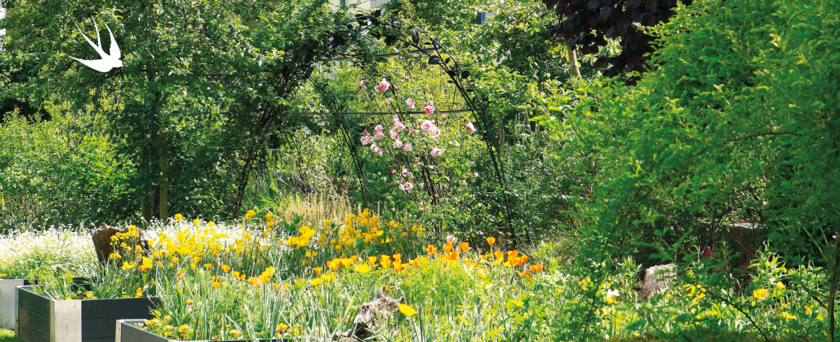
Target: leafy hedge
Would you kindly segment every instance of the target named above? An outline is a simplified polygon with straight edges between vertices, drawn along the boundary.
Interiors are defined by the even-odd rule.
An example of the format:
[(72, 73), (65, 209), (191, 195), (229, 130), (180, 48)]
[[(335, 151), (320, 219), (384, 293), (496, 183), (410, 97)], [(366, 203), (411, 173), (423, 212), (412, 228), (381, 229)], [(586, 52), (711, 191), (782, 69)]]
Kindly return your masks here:
[(565, 122), (543, 118), (543, 123), (553, 128), (556, 137), (569, 145), (568, 152), (580, 156), (578, 168), (597, 166), (598, 177), (577, 189), (585, 234), (593, 246), (624, 246), (627, 253), (659, 241), (671, 246), (684, 236), (697, 239), (704, 246), (718, 245), (726, 220), (739, 219), (769, 226), (770, 248), (787, 253), (788, 262), (827, 261), (840, 221), (840, 151), (837, 146), (840, 134), (837, 116), (840, 88), (840, 54), (836, 54), (840, 30), (840, 4), (835, 2), (733, 1), (722, 2), (708, 0), (677, 8), (677, 15), (670, 23), (658, 26), (654, 32), (664, 36), (651, 62), (661, 66), (635, 87), (594, 83), (582, 87), (575, 95), (557, 99), (557, 109), (572, 112)]

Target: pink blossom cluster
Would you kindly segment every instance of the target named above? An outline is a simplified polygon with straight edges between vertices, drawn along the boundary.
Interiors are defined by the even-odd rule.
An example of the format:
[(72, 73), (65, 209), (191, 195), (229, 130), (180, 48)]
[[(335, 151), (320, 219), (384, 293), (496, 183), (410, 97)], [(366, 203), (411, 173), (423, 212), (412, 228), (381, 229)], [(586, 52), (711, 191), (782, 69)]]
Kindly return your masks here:
[(389, 89), (390, 85), (390, 84), (384, 77), (379, 84), (375, 87), (376, 90), (383, 93), (387, 91)]

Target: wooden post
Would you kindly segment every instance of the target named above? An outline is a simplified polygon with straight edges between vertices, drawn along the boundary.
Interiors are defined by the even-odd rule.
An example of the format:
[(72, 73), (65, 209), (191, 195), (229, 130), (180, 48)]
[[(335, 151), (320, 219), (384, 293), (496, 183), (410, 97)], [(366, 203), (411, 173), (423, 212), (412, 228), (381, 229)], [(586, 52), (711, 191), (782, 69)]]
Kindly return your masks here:
[(570, 70), (571, 70), (573, 75), (578, 79), (582, 79), (582, 78), (578, 65), (577, 61), (575, 48), (571, 46), (567, 46), (567, 54), (570, 66)]
[(160, 164), (160, 170), (162, 174), (163, 181), (159, 187), (159, 220), (164, 221), (169, 217), (168, 210), (168, 177), (169, 179), (168, 169), (169, 165), (167, 151), (167, 143), (165, 135), (161, 131), (159, 134), (159, 140), (158, 149)]

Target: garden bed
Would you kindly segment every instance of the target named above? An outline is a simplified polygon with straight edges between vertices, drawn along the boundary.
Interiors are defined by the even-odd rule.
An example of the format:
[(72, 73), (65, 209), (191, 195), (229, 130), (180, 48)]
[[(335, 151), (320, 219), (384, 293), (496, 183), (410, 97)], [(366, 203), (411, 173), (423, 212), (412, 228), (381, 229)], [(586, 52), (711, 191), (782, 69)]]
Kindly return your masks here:
[(10, 330), (15, 330), (17, 326), (16, 307), (16, 287), (22, 285), (30, 285), (30, 281), (23, 279), (0, 279), (0, 328)]
[[(138, 319), (123, 319), (117, 320), (116, 327), (116, 342), (166, 342), (175, 341), (155, 334), (137, 326), (146, 322), (146, 320)], [(272, 339), (268, 340), (256, 340), (260, 342), (277, 342), (290, 341), (286, 339)], [(247, 340), (224, 340), (222, 342), (243, 342)]]
[(160, 300), (154, 297), (83, 300), (56, 300), (31, 291), (33, 286), (19, 286), (16, 305), (18, 314), (17, 337), (25, 341), (36, 342), (110, 342), (115, 340), (115, 325), (118, 319), (128, 318), (145, 319), (152, 318), (151, 310)]

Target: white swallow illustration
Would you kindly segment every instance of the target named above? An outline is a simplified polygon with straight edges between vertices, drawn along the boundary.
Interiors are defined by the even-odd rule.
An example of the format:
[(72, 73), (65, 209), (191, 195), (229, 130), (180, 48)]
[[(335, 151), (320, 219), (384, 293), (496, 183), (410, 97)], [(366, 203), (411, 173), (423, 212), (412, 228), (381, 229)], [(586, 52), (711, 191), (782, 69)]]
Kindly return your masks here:
[(106, 54), (103, 50), (101, 44), (101, 40), (99, 35), (98, 26), (94, 19), (94, 24), (96, 29), (97, 39), (97, 46), (80, 30), (77, 24), (77, 28), (87, 42), (92, 46), (102, 59), (98, 60), (83, 60), (71, 56), (69, 57), (97, 71), (105, 73), (115, 68), (122, 67), (121, 54), (120, 50), (109, 27), (106, 22), (106, 28), (108, 29), (110, 36), (110, 54)]

